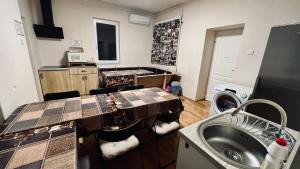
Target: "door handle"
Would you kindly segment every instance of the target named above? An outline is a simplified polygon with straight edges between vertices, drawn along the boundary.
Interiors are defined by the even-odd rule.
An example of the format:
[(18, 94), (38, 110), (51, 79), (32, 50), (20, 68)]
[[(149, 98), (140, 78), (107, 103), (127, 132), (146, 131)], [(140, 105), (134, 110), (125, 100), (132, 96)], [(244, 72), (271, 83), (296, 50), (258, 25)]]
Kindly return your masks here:
[(87, 76), (82, 76), (82, 80), (87, 80)]

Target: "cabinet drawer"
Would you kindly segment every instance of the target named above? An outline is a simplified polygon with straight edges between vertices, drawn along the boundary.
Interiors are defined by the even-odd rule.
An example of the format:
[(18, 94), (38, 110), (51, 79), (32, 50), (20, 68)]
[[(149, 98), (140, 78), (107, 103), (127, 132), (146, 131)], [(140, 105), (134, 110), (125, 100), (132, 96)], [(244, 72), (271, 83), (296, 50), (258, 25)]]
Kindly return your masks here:
[(80, 74), (78, 75), (85, 74), (96, 74), (98, 70), (96, 67), (78, 67), (74, 68), (70, 68), (70, 74), (73, 75), (78, 74), (76, 75)]

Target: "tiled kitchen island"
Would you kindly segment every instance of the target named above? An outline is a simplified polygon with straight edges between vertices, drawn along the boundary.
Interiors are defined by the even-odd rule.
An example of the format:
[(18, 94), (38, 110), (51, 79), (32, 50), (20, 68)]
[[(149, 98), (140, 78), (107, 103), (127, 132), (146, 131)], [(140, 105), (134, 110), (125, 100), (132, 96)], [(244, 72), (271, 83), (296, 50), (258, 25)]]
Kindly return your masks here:
[(129, 113), (125, 114), (135, 119), (147, 119), (156, 116), (161, 110), (168, 109), (174, 101), (178, 101), (178, 97), (168, 93), (158, 88), (150, 88), (131, 91), (113, 93), (108, 95), (87, 96), (65, 99), (43, 102), (33, 103), (21, 106), (15, 110), (7, 120), (0, 127), (1, 136), (0, 137), (0, 168), (53, 168), (77, 168), (77, 146), (76, 121), (95, 121), (92, 124), (92, 130), (97, 130), (112, 123), (111, 118), (105, 118), (119, 115), (119, 111)]

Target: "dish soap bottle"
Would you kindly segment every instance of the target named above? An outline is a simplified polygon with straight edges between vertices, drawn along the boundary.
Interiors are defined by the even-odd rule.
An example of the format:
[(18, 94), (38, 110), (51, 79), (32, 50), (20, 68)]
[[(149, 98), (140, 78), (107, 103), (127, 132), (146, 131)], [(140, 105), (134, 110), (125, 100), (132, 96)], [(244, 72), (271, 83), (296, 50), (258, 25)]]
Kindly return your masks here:
[(266, 156), (264, 161), (260, 167), (260, 169), (281, 169), (283, 165), (283, 161), (287, 160), (288, 154), (288, 148), (286, 140), (283, 138), (277, 138), (267, 149), (268, 153)]

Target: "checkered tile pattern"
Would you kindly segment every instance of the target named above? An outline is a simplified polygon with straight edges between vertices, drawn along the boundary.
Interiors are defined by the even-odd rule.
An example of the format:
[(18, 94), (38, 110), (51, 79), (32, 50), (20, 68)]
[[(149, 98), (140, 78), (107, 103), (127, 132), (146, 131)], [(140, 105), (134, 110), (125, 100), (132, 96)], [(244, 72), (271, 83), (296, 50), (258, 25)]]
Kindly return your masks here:
[[(33, 130), (29, 130), (22, 132), (8, 135), (0, 137), (0, 168), (12, 169), (15, 168), (28, 168), (32, 169), (49, 168), (76, 168), (77, 163), (76, 160), (76, 131), (75, 127), (74, 122), (68, 122), (60, 125), (58, 130), (57, 126), (55, 131), (50, 128), (44, 128)], [(38, 111), (35, 108), (34, 111)]]
[[(64, 122), (96, 117), (100, 117), (103, 124), (109, 124), (105, 121), (109, 120), (109, 115), (119, 111), (124, 111), (133, 107), (134, 109), (135, 118), (145, 119), (158, 113), (149, 107), (153, 106), (163, 108), (164, 103), (173, 101), (178, 99), (178, 97), (166, 92), (159, 88), (145, 88), (147, 89), (142, 89), (109, 94), (109, 95), (86, 96), (82, 98), (80, 97), (72, 98), (43, 102), (28, 104), (12, 114), (13, 118), (9, 118), (11, 122), (0, 125), (0, 133), (2, 129), (2, 134), (14, 133), (17, 132), (46, 126), (50, 126)], [(142, 106), (147, 107), (141, 111)], [(113, 97), (114, 103), (113, 105), (111, 101)]]

